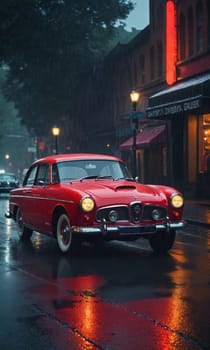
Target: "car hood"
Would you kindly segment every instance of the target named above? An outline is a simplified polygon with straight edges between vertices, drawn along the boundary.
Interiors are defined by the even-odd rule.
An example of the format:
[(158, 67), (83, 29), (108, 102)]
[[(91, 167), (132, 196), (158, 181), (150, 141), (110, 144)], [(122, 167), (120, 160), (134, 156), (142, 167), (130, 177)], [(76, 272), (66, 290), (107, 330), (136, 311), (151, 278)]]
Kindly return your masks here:
[(162, 188), (158, 186), (146, 185), (130, 181), (120, 180), (87, 180), (89, 181), (73, 182), (68, 185), (73, 189), (79, 191), (83, 195), (88, 195), (92, 196), (99, 206), (101, 205), (122, 204), (128, 204), (134, 201), (140, 201), (143, 203), (157, 203), (163, 205), (167, 205), (167, 197)]

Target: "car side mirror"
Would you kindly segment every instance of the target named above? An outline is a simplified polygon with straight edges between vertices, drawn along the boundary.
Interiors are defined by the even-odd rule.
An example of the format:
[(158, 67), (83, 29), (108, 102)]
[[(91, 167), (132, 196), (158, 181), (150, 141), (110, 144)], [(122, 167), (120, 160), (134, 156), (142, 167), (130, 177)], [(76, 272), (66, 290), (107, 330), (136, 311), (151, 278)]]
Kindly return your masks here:
[(41, 186), (46, 186), (49, 184), (47, 182), (42, 180), (38, 180), (38, 183), (37, 184)]

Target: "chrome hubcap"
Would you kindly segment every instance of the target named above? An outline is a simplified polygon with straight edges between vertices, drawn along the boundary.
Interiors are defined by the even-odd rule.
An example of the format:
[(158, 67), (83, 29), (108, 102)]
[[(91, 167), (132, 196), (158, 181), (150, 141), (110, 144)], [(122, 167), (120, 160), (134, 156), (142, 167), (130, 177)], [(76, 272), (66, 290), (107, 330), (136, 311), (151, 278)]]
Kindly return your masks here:
[(61, 231), (62, 240), (64, 244), (68, 244), (70, 239), (70, 230), (69, 226), (65, 223), (62, 228)]

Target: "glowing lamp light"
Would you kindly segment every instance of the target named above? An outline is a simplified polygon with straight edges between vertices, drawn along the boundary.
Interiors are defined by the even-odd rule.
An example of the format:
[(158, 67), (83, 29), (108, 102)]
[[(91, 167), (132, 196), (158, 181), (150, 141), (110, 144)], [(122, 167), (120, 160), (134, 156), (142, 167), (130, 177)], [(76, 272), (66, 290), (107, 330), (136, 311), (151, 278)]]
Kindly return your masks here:
[(52, 128), (52, 132), (53, 136), (59, 136), (60, 134), (60, 128), (55, 126), (55, 127)]
[(55, 125), (52, 129), (52, 133), (55, 139), (55, 153), (58, 154), (58, 138), (60, 134), (60, 128), (56, 126)]
[(176, 80), (176, 64), (177, 46), (177, 42), (176, 21), (176, 9), (174, 1), (170, 0), (166, 1), (166, 81), (168, 85), (172, 85)]
[(130, 99), (132, 103), (137, 103), (139, 99), (140, 95), (140, 93), (134, 90), (132, 90), (130, 94)]

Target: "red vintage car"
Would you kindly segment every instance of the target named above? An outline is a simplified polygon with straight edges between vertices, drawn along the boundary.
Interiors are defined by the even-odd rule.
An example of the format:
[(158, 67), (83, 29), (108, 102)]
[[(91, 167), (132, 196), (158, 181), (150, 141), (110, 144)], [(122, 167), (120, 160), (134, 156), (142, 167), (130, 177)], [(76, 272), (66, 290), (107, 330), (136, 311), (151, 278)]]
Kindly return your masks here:
[(36, 231), (50, 235), (57, 239), (58, 246), (63, 253), (70, 251), (83, 241), (90, 241), (94, 243), (113, 240), (131, 241), (141, 238), (148, 239), (152, 249), (158, 253), (164, 253), (171, 249), (175, 239), (176, 230), (186, 226), (182, 217), (184, 200), (182, 194), (176, 189), (161, 185), (147, 185), (137, 182), (131, 178), (124, 162), (119, 158), (112, 156), (93, 154), (66, 154), (49, 156), (34, 162), (28, 170), (25, 176), (22, 187), (10, 191), (9, 210), (6, 216), (13, 218), (16, 222), (20, 239), (28, 239)]

